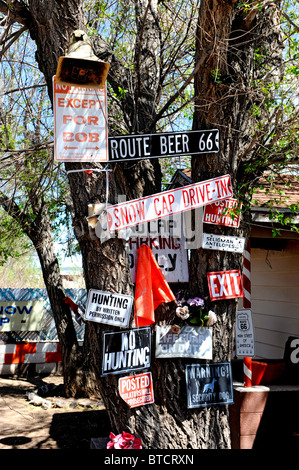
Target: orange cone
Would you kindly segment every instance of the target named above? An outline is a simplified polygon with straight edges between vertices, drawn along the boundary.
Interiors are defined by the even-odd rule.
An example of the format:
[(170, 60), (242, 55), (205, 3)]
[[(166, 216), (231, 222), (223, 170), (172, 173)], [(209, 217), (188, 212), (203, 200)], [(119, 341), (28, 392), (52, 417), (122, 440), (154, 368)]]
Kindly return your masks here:
[(146, 326), (155, 323), (155, 316), (154, 311), (161, 303), (165, 303), (175, 301), (175, 297), (170, 288), (150, 248), (146, 245), (142, 245), (138, 250), (138, 259), (136, 277), (135, 304), (136, 312), (136, 326)]

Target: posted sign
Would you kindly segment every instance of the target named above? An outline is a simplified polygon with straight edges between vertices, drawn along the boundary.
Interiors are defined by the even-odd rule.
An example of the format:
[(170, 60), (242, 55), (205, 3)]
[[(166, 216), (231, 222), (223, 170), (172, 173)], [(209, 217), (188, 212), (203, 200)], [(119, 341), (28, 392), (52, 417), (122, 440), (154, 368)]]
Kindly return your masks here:
[(107, 107), (106, 86), (103, 90), (58, 84), (53, 77), (54, 101), (54, 119), (55, 141), (55, 160), (66, 162), (108, 162), (108, 137), (107, 114)]
[(144, 369), (150, 367), (151, 361), (151, 328), (147, 326), (148, 327), (134, 328), (126, 331), (108, 332), (103, 332), (103, 350), (102, 375), (115, 374), (134, 371)]
[(242, 284), (242, 278), (240, 270), (232, 270), (228, 271), (209, 272), (207, 273), (210, 298), (212, 301), (226, 299), (238, 298), (244, 296)]
[(160, 326), (156, 325), (156, 347), (155, 358), (167, 358), (178, 357), (183, 358), (212, 359), (212, 328), (209, 328), (197, 326), (183, 326), (179, 334), (172, 333), (171, 326)]
[(186, 365), (187, 402), (188, 408), (193, 408), (219, 404), (229, 404), (233, 403), (233, 390), (232, 379), (231, 364), (227, 362), (222, 363), (196, 364)]
[(189, 210), (209, 204), (215, 201), (221, 200), (233, 196), (230, 175), (225, 175), (220, 177), (200, 182), (172, 190), (167, 191), (142, 198), (125, 202), (107, 207), (107, 218), (109, 230), (112, 231), (118, 230), (181, 212)]
[(238, 228), (240, 221), (240, 212), (235, 214), (234, 209), (239, 209), (243, 206), (236, 199), (230, 198), (224, 201), (216, 202), (212, 204), (207, 205), (204, 209), (203, 222), (213, 224), (224, 226), (229, 226)]
[(118, 387), (119, 393), (122, 399), (132, 408), (153, 403), (154, 403), (154, 396), (152, 376), (151, 372), (140, 374), (139, 375), (123, 377), (119, 379)]
[(106, 292), (90, 289), (88, 295), (85, 314), (84, 316), (85, 320), (108, 324), (123, 327), (127, 327), (129, 322), (133, 301), (133, 297), (123, 294)]

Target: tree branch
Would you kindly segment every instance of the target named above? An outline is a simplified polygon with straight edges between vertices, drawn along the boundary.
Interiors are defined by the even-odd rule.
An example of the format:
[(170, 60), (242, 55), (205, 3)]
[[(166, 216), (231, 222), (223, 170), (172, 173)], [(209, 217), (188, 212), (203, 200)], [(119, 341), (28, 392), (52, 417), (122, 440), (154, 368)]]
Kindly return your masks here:
[(299, 26), (297, 26), (287, 14), (288, 13), (282, 12), (282, 16), (287, 19), (288, 22), (294, 27), (297, 32), (299, 32)]
[(30, 15), (29, 11), (24, 2), (20, 2), (16, 0), (10, 2), (6, 2), (2, 0), (0, 0), (0, 13), (2, 13), (7, 16), (11, 20), (16, 23), (18, 23), (28, 27), (30, 19)]
[(1, 190), (0, 195), (0, 204), (4, 209), (7, 213), (9, 215), (15, 220), (19, 223), (22, 228), (22, 229), (31, 240), (32, 230), (31, 224), (27, 217), (25, 213), (21, 211), (20, 207), (18, 205), (14, 200), (15, 199), (7, 197)]
[(152, 122), (149, 128), (151, 130), (153, 129), (158, 121), (158, 120), (162, 118), (165, 112), (170, 106), (180, 95), (191, 82), (194, 76), (198, 71), (199, 69), (210, 53), (210, 51), (205, 51), (207, 52), (203, 53), (200, 59), (196, 65), (193, 71), (189, 76), (188, 78), (182, 86), (167, 102), (156, 116), (154, 120)]

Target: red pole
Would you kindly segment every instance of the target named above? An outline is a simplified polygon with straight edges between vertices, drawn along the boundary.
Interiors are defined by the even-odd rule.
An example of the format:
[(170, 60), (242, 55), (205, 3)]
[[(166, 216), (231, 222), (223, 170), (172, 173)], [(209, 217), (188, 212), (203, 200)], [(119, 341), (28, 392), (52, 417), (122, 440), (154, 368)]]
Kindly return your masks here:
[(250, 357), (244, 357), (243, 360), (243, 371), (244, 383), (244, 387), (251, 387), (252, 385), (252, 358)]

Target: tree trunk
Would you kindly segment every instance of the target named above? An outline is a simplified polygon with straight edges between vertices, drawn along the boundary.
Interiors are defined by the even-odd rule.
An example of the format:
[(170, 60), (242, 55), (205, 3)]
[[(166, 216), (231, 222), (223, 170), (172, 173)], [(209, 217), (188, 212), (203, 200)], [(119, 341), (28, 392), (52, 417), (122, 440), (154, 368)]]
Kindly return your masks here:
[[(81, 350), (78, 343), (70, 309), (63, 300), (65, 293), (62, 282), (59, 265), (55, 251), (51, 223), (46, 204), (40, 201), (33, 201), (31, 197), (31, 209), (34, 215), (34, 221), (29, 223), (26, 215), (19, 208), (15, 201), (0, 193), (0, 203), (9, 215), (15, 219), (32, 242), (38, 255), (42, 271), (44, 281), (52, 310), (62, 355), (64, 382), (65, 392), (67, 396), (73, 396), (83, 389), (82, 383), (87, 384), (90, 374), (87, 369), (86, 373), (79, 373), (82, 368), (82, 357)], [(86, 392), (89, 388), (85, 386)], [(94, 390), (94, 383), (91, 389)]]
[[(81, 383), (83, 374), (79, 372), (82, 361), (82, 355), (79, 347), (70, 309), (63, 300), (65, 293), (62, 282), (59, 265), (54, 248), (54, 242), (52, 236), (51, 223), (46, 206), (42, 205), (40, 210), (36, 215), (35, 224), (35, 230), (32, 230), (31, 239), (36, 249), (39, 258), (46, 287), (56, 327), (62, 355), (64, 382), (65, 392), (67, 396), (75, 396), (82, 387)], [(78, 388), (78, 381), (80, 385)]]
[[(212, 0), (202, 0), (199, 12), (196, 49), (196, 62), (200, 61), (202, 54), (209, 52), (195, 78), (195, 108), (193, 129), (207, 129), (218, 128), (220, 132), (219, 153), (192, 157), (192, 181), (196, 182), (227, 174), (231, 176), (234, 196), (244, 202), (248, 196), (249, 181), (253, 181), (253, 175), (246, 179), (244, 168), (248, 159), (257, 154), (259, 146), (252, 143), (257, 118), (253, 112), (254, 106), (260, 106), (260, 121), (266, 118), (262, 108), (263, 98), (259, 82), (267, 70), (256, 65), (255, 53), (262, 50), (265, 62), (270, 58), (273, 73), (269, 73), (268, 79), (274, 80), (275, 69), (279, 71), (281, 66), (281, 43), (278, 9), (274, 3), (259, 10), (254, 7), (248, 11), (240, 10), (234, 1)], [(209, 297), (207, 273), (211, 271), (223, 271), (235, 269), (243, 270), (243, 255), (236, 253), (200, 249), (191, 251), (190, 286), (192, 293), (201, 297)], [(235, 316), (238, 305), (238, 299), (212, 302), (208, 306), (217, 314), (217, 322), (213, 327), (213, 362), (231, 361), (233, 353)], [(229, 407), (216, 406), (210, 409), (199, 412), (204, 416), (209, 416), (210, 424), (208, 435), (209, 447), (216, 448), (230, 447), (230, 438), (228, 418)], [(245, 237), (246, 244), (250, 233), (250, 214), (244, 211), (239, 229), (204, 224), (204, 232), (218, 234)], [(207, 439), (207, 429), (201, 428), (199, 432), (200, 447), (204, 447)], [(223, 429), (220, 439), (215, 429), (221, 421)], [(264, 132), (269, 123), (264, 122)]]
[[(263, 11), (259, 13), (259, 22), (255, 10), (245, 19), (235, 14), (234, 9), (235, 2), (227, 0), (203, 0), (200, 7), (197, 43), (196, 64), (203, 53), (205, 57), (195, 80), (195, 104), (194, 129), (201, 128), (220, 127), (220, 154), (194, 157), (192, 164), (192, 176), (194, 182), (229, 173), (232, 179), (234, 190), (238, 189), (237, 173), (240, 169), (240, 161), (247, 148), (250, 131), (250, 107), (255, 100), (247, 96), (253, 47), (249, 48), (249, 43), (257, 28), (268, 30), (263, 20)], [(155, 404), (130, 409), (118, 394), (118, 375), (101, 376), (103, 331), (116, 329), (104, 325), (88, 322), (85, 335), (83, 356), (86, 362), (91, 364), (111, 421), (111, 430), (116, 433), (127, 430), (142, 438), (144, 447), (149, 449), (230, 448), (230, 436), (228, 422), (228, 407), (224, 405), (187, 410), (185, 364), (191, 361), (179, 360), (160, 360), (153, 357), (151, 370), (153, 375)], [(75, 210), (74, 224), (82, 253), (84, 274), (87, 288), (130, 294), (133, 292), (124, 241), (116, 237), (103, 243), (89, 231), (86, 219), (88, 204), (105, 201), (105, 173), (88, 174), (82, 173), (69, 173), (69, 182)], [(96, 43), (100, 57), (110, 55), (112, 61), (109, 80), (112, 87), (119, 83), (113, 80), (113, 70), (123, 72), (118, 75), (121, 86), (125, 83), (133, 83), (133, 87), (124, 99), (123, 106), (125, 127), (130, 132), (145, 132), (154, 121), (159, 93), (159, 63), (157, 55), (159, 47), (159, 29), (157, 19), (157, 0), (135, 0), (137, 23), (136, 66), (133, 72), (120, 64), (100, 39)], [(52, 89), (51, 79), (55, 72), (57, 61), (72, 29), (84, 27), (82, 16), (82, 2), (47, 2), (47, 12), (44, 8), (44, 3), (37, 0), (30, 2), (30, 12), (34, 18), (32, 25), (28, 24), (33, 38), (37, 41), (39, 65), (46, 77), (50, 94)], [(114, 164), (111, 172), (109, 202), (115, 203), (119, 194), (125, 195), (128, 199), (154, 193), (159, 190), (161, 178), (158, 163), (145, 160), (133, 165)], [(206, 277), (208, 270), (242, 269), (242, 255), (213, 253), (193, 249), (190, 282), (193, 292), (201, 296), (208, 295)], [(232, 353), (234, 319), (236, 308), (236, 300), (218, 302), (213, 308), (219, 319), (213, 329), (215, 361), (230, 361)], [(235, 38), (239, 27), (245, 28), (246, 39), (240, 44)], [(237, 234), (248, 237), (249, 225), (243, 222)], [(82, 168), (82, 164), (66, 164), (66, 169)], [(75, 3), (80, 14), (69, 17), (75, 13)], [(59, 28), (53, 25), (53, 17), (56, 21)], [(227, 234), (236, 234), (228, 229)], [(48, 63), (49, 52), (52, 58)]]

